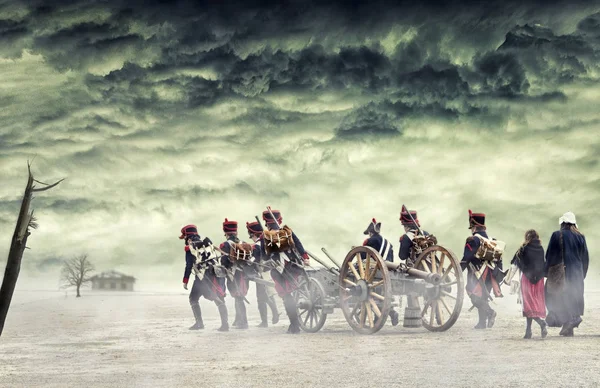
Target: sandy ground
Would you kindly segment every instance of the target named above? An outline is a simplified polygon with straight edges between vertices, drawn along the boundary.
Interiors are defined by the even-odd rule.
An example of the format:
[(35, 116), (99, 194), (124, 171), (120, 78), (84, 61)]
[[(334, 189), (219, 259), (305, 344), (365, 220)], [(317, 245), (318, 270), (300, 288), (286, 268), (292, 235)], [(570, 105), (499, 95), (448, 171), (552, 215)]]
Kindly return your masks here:
[[(209, 302), (201, 300), (207, 329), (200, 331), (186, 330), (192, 323), (192, 316), (185, 293), (85, 293), (80, 299), (57, 292), (16, 292), (4, 332), (0, 340), (0, 387), (202, 387), (378, 387), (382, 386), (463, 387), (600, 387), (600, 291), (586, 291), (587, 308), (583, 323), (573, 339), (558, 337), (558, 329), (551, 328), (549, 337), (542, 341), (536, 326), (533, 340), (523, 340), (524, 323), (513, 295), (497, 301), (498, 319), (494, 328), (483, 331), (472, 330), (476, 317), (467, 301), (457, 324), (445, 333), (432, 333), (422, 329), (410, 329), (388, 325), (374, 336), (356, 335), (345, 322), (342, 312), (338, 309), (330, 316), (321, 332), (314, 334), (286, 335), (287, 319), (267, 329), (253, 327), (259, 322), (254, 293), (251, 289), (249, 312), (251, 327), (248, 331), (234, 330), (224, 334), (215, 331), (219, 324), (217, 311)], [(234, 307), (229, 299), (230, 314)]]

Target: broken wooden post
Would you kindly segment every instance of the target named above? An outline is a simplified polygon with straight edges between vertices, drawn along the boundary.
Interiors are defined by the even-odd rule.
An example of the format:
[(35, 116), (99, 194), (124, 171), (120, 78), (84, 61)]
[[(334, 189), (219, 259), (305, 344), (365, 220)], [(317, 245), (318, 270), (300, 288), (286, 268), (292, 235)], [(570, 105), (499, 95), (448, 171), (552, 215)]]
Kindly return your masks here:
[[(65, 179), (62, 179), (52, 184), (47, 184), (39, 181), (34, 178), (31, 172), (31, 163), (28, 161), (28, 180), (23, 197), (19, 214), (14, 233), (12, 239), (2, 285), (0, 289), (0, 336), (2, 333), (3, 329), (19, 274), (20, 270), (22, 257), (30, 234), (30, 228), (37, 229), (37, 224), (33, 214), (33, 210), (29, 211), (34, 192), (39, 192), (48, 190), (56, 186)], [(36, 188), (35, 183), (45, 186), (40, 188)]]

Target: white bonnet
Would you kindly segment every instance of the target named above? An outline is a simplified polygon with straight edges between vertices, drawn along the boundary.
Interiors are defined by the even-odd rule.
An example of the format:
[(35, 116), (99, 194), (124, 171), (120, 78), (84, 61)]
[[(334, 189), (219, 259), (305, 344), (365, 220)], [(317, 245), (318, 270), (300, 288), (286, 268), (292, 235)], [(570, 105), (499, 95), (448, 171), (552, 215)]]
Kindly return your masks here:
[(565, 212), (559, 219), (559, 226), (563, 224), (561, 223), (565, 223), (574, 224), (577, 228), (576, 218), (573, 212)]

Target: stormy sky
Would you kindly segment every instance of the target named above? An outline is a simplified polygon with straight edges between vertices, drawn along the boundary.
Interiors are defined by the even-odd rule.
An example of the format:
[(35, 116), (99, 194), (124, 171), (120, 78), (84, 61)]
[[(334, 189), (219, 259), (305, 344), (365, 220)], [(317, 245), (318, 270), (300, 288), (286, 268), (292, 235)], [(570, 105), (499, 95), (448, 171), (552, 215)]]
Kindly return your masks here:
[(468, 225), (468, 209), (486, 214), (490, 234), (507, 242), (508, 261), (528, 228), (539, 230), (544, 246), (563, 212), (574, 211), (594, 258), (599, 247), (600, 131), (600, 3), (578, 1), (400, 2), (393, 5), (378, 1), (319, 4), (306, 1), (263, 2), (255, 1), (120, 1), (0, 1), (0, 263), (6, 258), (26, 178), (28, 160), (34, 157), (33, 172), (43, 182), (67, 177), (57, 189), (37, 195), (33, 203), (41, 226), (33, 232), (23, 263), (23, 275), (53, 284), (60, 259), (86, 252), (99, 270), (116, 269), (137, 276), (142, 287), (180, 286), (184, 263), (182, 243), (177, 237), (183, 224), (194, 223), (215, 242), (222, 240), (221, 224), (226, 217), (244, 225), (268, 205), (277, 208), (308, 249), (319, 254), (323, 245), (340, 260), (352, 245), (362, 244), (362, 232), (373, 217), (382, 222), (382, 233), (397, 247), (402, 228), (397, 218), (403, 203), (418, 211), (421, 224), (460, 257)]

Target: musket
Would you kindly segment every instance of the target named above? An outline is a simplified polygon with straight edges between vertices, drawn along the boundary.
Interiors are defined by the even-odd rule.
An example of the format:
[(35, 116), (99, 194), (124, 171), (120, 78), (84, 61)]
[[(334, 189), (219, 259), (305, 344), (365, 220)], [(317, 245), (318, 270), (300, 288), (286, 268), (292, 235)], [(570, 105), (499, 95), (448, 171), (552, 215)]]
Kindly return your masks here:
[(281, 227), (281, 226), (278, 221), (275, 217), (270, 206), (267, 206), (267, 209), (271, 215), (271, 216), (276, 224), (277, 224), (280, 229)]
[(262, 224), (258, 216), (255, 216), (255, 220), (256, 219), (258, 223), (261, 227), (263, 231), (263, 233), (266, 229), (267, 228), (263, 225)]

